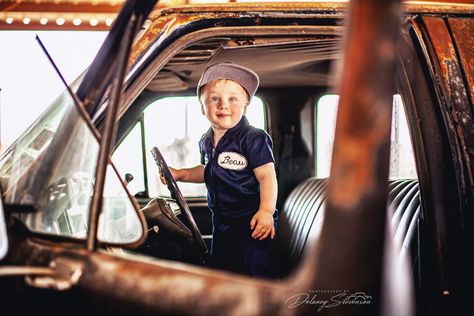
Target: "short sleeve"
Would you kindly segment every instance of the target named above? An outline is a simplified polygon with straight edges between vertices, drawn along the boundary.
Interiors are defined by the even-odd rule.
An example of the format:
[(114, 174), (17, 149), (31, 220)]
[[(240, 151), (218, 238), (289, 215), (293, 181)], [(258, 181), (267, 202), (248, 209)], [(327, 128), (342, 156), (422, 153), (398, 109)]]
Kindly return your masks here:
[(201, 149), (200, 152), (200, 158), (201, 156), (200, 161), (201, 165), (205, 165), (205, 156), (203, 151)]
[(205, 165), (206, 164), (205, 159), (205, 148), (204, 141), (202, 140), (200, 141), (199, 142), (200, 159), (200, 161), (201, 165)]
[(248, 134), (246, 141), (246, 146), (247, 150), (246, 155), (249, 165), (252, 170), (267, 163), (274, 162), (274, 159), (272, 149), (272, 142), (271, 138), (265, 131), (261, 130), (255, 130)]
[(201, 140), (200, 138), (198, 145), (199, 143), (200, 161), (201, 165), (205, 165), (206, 163), (205, 157), (206, 153), (205, 142), (206, 136), (206, 132), (203, 136), (202, 134)]

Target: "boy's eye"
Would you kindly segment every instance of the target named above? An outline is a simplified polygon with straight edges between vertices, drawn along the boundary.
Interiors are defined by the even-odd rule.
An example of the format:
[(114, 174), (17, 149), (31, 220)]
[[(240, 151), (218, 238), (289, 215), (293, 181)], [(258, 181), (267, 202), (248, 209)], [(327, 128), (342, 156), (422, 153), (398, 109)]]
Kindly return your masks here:
[(231, 102), (235, 102), (239, 100), (235, 97), (230, 97), (229, 100)]
[(219, 97), (215, 96), (214, 96), (210, 98), (210, 101), (214, 103), (217, 103), (219, 101)]

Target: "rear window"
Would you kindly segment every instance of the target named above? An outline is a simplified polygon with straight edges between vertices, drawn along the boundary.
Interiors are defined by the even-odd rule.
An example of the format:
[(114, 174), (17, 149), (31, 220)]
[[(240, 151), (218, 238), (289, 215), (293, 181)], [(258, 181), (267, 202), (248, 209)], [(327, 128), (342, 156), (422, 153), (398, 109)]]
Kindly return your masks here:
[[(417, 177), (413, 149), (402, 99), (400, 95), (396, 94), (393, 98), (393, 107), (391, 137), (390, 168), (389, 179), (416, 179)], [(316, 174), (318, 178), (325, 178), (329, 176), (335, 130), (337, 109), (338, 107), (338, 95), (325, 95), (318, 100), (316, 107), (316, 151)]]
[[(152, 147), (157, 146), (170, 167), (179, 168), (188, 168), (200, 164), (200, 155), (198, 143), (201, 137), (209, 128), (210, 124), (201, 112), (201, 106), (196, 96), (187, 97), (169, 97), (160, 99), (149, 104), (142, 114), (141, 120), (135, 126), (115, 151), (113, 157), (114, 162), (123, 178), (127, 172), (133, 175), (133, 180), (128, 186), (131, 193), (136, 194), (148, 190), (148, 196), (153, 197), (169, 197), (170, 194), (166, 186), (162, 184), (159, 178), (158, 169), (150, 152)], [(262, 129), (266, 129), (265, 107), (261, 99), (254, 96), (247, 110), (247, 117), (251, 125)], [(206, 188), (204, 184), (197, 184), (180, 182), (179, 187), (185, 197), (206, 197)], [(142, 142), (146, 148), (141, 148)]]
[[(149, 105), (144, 112), (146, 131), (146, 142), (147, 154), (154, 145), (158, 147), (166, 160), (169, 166), (177, 168), (191, 167), (200, 164), (200, 155), (198, 143), (202, 135), (209, 129), (210, 125), (206, 118), (201, 112), (201, 106), (197, 98), (193, 97), (173, 97), (161, 99)], [(149, 189), (150, 196), (169, 196), (168, 189), (159, 180), (156, 165), (151, 155), (147, 155), (147, 162), (150, 186)], [(265, 129), (265, 112), (262, 100), (257, 97), (253, 97), (246, 114), (250, 124), (258, 128)], [(180, 188), (185, 197), (198, 197), (206, 195), (206, 189), (204, 184), (183, 183), (182, 181)]]

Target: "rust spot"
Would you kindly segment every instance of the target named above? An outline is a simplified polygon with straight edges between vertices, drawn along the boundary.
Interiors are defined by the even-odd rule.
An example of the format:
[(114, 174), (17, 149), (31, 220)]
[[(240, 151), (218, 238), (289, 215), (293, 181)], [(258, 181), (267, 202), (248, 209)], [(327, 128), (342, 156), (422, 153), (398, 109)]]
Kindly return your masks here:
[(138, 58), (143, 52), (147, 50), (152, 42), (158, 37), (160, 33), (167, 29), (173, 24), (175, 19), (174, 16), (166, 16), (155, 20), (152, 23), (144, 33), (138, 39), (134, 44), (131, 51), (129, 60), (129, 64), (135, 63)]
[[(129, 64), (131, 65), (135, 63), (141, 55), (149, 49), (151, 44), (164, 38), (176, 29), (180, 27), (199, 20), (206, 20), (230, 18), (236, 18), (235, 14), (231, 12), (198, 12), (194, 14), (183, 14), (179, 12), (168, 14), (168, 10), (159, 11), (164, 15), (157, 15), (150, 25), (134, 44), (130, 55)], [(242, 13), (240, 17), (244, 16)], [(170, 12), (174, 12), (171, 9)]]
[(474, 19), (464, 18), (449, 18), (448, 21), (450, 25), (461, 59), (461, 63), (463, 66), (466, 77), (470, 91), (471, 103), (474, 103), (474, 34)]
[[(341, 166), (339, 169), (335, 169), (331, 175), (333, 181), (339, 183), (340, 190), (330, 192), (332, 201), (338, 206), (344, 209), (349, 209), (359, 204), (361, 198), (368, 196), (372, 192), (377, 192), (377, 177), (379, 164), (378, 160), (380, 157), (379, 153), (388, 143), (390, 128), (390, 99), (385, 102), (367, 96), (372, 102), (363, 101), (367, 104), (372, 104), (377, 111), (362, 112), (373, 118), (370, 124), (365, 125), (364, 132), (341, 134), (337, 142), (346, 144), (343, 147), (335, 145), (335, 150), (333, 160), (339, 159)], [(356, 115), (351, 118), (340, 119), (357, 121), (364, 119)]]
[(424, 17), (423, 20), (429, 32), (430, 37), (435, 50), (439, 60), (443, 75), (446, 77), (448, 72), (448, 64), (456, 61), (454, 48), (451, 42), (450, 36), (445, 23), (442, 18), (434, 17)]
[[(456, 128), (459, 145), (462, 151), (467, 167), (468, 175), (472, 184), (474, 180), (474, 139), (474, 135), (471, 100), (469, 100), (461, 68), (447, 23), (443, 18), (435, 17), (422, 17), (426, 26), (441, 72), (437, 74), (441, 82), (441, 89), (446, 98), (447, 106), (452, 105), (451, 116)], [(473, 46), (472, 48), (474, 24), (471, 20), (459, 18), (449, 20), (450, 26), (453, 26), (453, 35), (455, 39), (462, 38), (458, 44), (459, 51), (463, 50), (463, 62), (465, 66), (473, 63)], [(473, 73), (474, 67), (469, 69), (465, 67), (469, 82), (472, 82)], [(471, 91), (474, 89), (471, 84)]]

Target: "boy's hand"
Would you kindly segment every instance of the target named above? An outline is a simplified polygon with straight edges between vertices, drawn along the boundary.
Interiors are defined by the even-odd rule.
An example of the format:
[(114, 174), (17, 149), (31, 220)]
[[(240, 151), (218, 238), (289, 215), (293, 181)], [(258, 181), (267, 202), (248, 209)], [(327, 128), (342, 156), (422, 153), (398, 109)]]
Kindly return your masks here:
[(250, 227), (253, 231), (252, 236), (255, 239), (263, 240), (269, 236), (272, 240), (275, 236), (275, 232), (273, 216), (270, 212), (259, 210), (253, 217), (250, 223)]
[[(172, 175), (175, 180), (175, 181), (179, 181), (178, 176), (179, 170), (177, 169), (171, 168), (173, 167), (168, 167)], [(163, 173), (161, 171), (160, 173), (160, 182), (161, 180), (162, 184), (167, 185), (167, 183)]]

